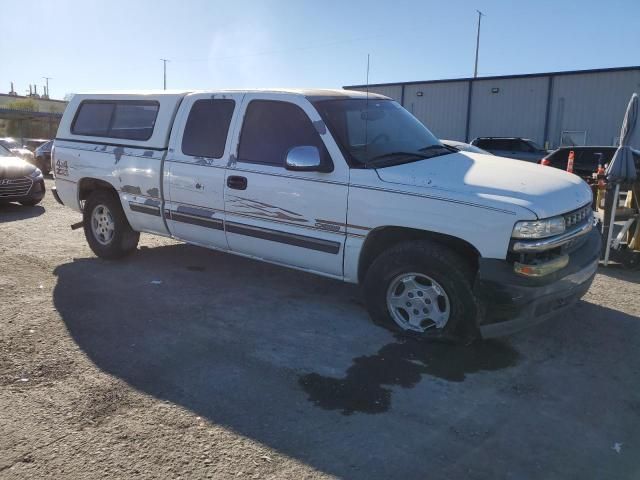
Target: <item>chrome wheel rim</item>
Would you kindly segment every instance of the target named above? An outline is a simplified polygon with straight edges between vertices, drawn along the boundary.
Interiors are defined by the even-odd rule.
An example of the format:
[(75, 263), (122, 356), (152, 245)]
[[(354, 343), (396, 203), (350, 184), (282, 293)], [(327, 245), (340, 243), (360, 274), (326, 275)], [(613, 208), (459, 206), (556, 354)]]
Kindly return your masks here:
[(449, 297), (443, 287), (431, 277), (418, 273), (403, 273), (392, 280), (387, 291), (387, 308), (396, 324), (404, 330), (423, 333), (431, 329), (439, 330), (445, 327), (450, 317), (451, 309)]
[(97, 205), (93, 210), (91, 217), (91, 227), (94, 238), (102, 245), (107, 245), (111, 243), (115, 232), (115, 224), (110, 210), (105, 205)]

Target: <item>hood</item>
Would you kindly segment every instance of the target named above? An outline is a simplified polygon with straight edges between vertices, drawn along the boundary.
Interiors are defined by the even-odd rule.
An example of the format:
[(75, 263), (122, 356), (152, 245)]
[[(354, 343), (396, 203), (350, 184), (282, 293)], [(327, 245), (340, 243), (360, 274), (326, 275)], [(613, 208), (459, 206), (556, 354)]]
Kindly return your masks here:
[(14, 148), (10, 148), (11, 152), (17, 155), (22, 156), (29, 156), (33, 155), (33, 152), (26, 148), (21, 147), (18, 147)]
[(415, 162), (378, 169), (378, 176), (384, 182), (457, 193), (469, 198), (478, 203), (515, 205), (526, 208), (533, 212), (540, 218), (547, 218), (573, 210), (591, 202), (592, 198), (591, 190), (585, 182), (577, 176), (555, 168), (507, 158), (467, 152), (458, 152)]
[(0, 179), (8, 179), (26, 176), (35, 171), (36, 167), (18, 157), (0, 157)]

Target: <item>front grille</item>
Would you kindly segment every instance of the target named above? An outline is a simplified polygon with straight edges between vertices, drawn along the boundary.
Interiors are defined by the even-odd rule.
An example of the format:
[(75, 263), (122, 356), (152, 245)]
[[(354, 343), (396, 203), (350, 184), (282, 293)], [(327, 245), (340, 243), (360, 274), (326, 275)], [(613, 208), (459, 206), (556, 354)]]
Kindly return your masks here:
[(587, 219), (590, 219), (592, 215), (592, 211), (591, 204), (588, 205), (576, 210), (563, 215), (565, 222), (565, 226), (567, 231), (578, 225), (582, 223)]
[(18, 197), (27, 195), (32, 185), (32, 180), (27, 177), (21, 177), (23, 178), (11, 179), (0, 179), (0, 198), (13, 197)]

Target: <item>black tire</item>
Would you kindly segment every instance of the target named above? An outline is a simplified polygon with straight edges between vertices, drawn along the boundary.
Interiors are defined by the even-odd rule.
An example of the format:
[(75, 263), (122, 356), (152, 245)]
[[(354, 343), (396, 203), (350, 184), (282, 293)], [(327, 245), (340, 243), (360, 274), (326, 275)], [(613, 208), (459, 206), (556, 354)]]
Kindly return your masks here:
[[(419, 338), (435, 338), (469, 343), (479, 336), (477, 325), (479, 310), (478, 302), (473, 292), (474, 273), (470, 265), (454, 252), (442, 245), (426, 240), (403, 242), (388, 250), (375, 259), (367, 271), (364, 280), (364, 291), (366, 306), (373, 321), (393, 331)], [(405, 273), (417, 273), (425, 275), (436, 281), (444, 290), (449, 299), (449, 318), (443, 328), (430, 328), (423, 332), (403, 329), (394, 319), (387, 305), (387, 293), (394, 279)]]
[[(132, 229), (124, 213), (119, 199), (116, 194), (107, 190), (96, 190), (89, 197), (85, 203), (83, 211), (83, 224), (85, 236), (89, 245), (92, 250), (98, 257), (106, 259), (114, 259), (121, 258), (135, 251), (138, 243), (140, 234)], [(92, 227), (92, 215), (95, 209), (101, 206), (106, 207), (110, 214), (113, 221), (113, 236), (104, 244), (94, 235)]]
[(40, 203), (42, 199), (29, 199), (31, 200), (20, 201), (19, 203), (24, 206), (32, 207)]

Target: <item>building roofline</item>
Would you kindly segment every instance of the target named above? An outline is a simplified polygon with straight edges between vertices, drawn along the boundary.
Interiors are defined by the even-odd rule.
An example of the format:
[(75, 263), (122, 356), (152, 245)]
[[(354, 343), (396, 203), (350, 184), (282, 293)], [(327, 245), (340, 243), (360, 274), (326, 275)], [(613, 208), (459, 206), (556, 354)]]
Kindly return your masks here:
[(5, 93), (0, 93), (1, 98), (2, 97), (8, 97), (18, 99), (29, 99), (47, 101), (61, 103), (67, 104), (68, 102), (64, 100), (53, 99), (49, 98), (36, 97), (19, 95), (13, 95)]
[[(538, 73), (505, 75), (493, 76), (453, 78), (417, 81), (395, 82), (369, 84), (368, 87), (398, 86), (407, 85), (427, 84), (451, 82), (463, 82), (487, 80), (495, 80), (538, 77), (559, 76), (596, 73), (616, 72), (640, 70), (640, 66), (628, 66), (624, 67), (618, 67), (580, 70), (566, 71), (558, 71)], [(349, 85), (342, 87), (346, 89), (355, 88), (367, 88), (366, 84), (361, 85)]]

